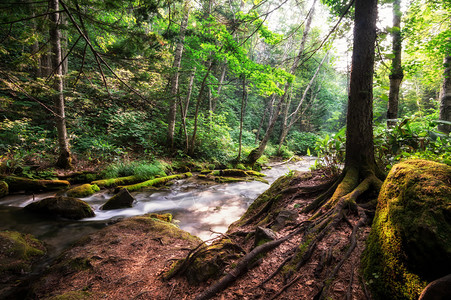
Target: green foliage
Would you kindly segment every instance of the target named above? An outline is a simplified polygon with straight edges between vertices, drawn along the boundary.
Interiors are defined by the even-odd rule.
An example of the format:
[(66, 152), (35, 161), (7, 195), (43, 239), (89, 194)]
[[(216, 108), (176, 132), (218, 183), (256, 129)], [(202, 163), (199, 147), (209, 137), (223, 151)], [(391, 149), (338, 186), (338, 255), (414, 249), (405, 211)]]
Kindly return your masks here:
[[(199, 123), (197, 134), (195, 156), (197, 157), (201, 157), (206, 160), (222, 162), (229, 162), (236, 154), (230, 134), (231, 129), (226, 122), (226, 115), (218, 114), (212, 114), (211, 117), (200, 113), (198, 121)], [(187, 128), (192, 128), (193, 125), (190, 119), (190, 121)]]
[(320, 136), (316, 133), (295, 131), (290, 133), (287, 140), (288, 149), (292, 151), (298, 155), (307, 155), (309, 151), (310, 154), (317, 155), (316, 144), (320, 139)]
[(338, 133), (330, 135), (328, 133), (323, 139), (319, 139), (316, 143), (315, 150), (317, 153), (318, 158), (315, 162), (314, 168), (324, 168), (329, 169), (332, 171), (336, 171), (339, 169), (340, 165), (344, 163), (345, 155), (346, 129), (344, 126)]
[(379, 124), (375, 130), (375, 147), (376, 157), (380, 163), (388, 169), (394, 164), (402, 160), (410, 158), (420, 158), (440, 162), (451, 165), (451, 139), (449, 135), (445, 135), (436, 129), (439, 122), (434, 114), (421, 117), (413, 116), (409, 118), (405, 118), (392, 128), (386, 128), (385, 124)]
[(158, 161), (119, 161), (108, 165), (102, 172), (102, 176), (105, 178), (113, 178), (129, 176), (133, 175), (137, 176), (141, 178), (152, 178), (158, 176), (166, 176), (165, 170), (165, 166)]

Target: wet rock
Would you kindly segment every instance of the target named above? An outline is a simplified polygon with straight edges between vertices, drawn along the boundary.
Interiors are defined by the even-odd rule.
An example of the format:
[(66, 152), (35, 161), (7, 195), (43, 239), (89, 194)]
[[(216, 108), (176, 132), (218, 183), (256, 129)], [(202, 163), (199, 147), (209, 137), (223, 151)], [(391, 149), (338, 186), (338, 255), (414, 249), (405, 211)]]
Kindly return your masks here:
[(451, 185), (451, 166), (423, 160), (411, 160), (395, 165), (390, 172), (380, 191), (376, 213), (363, 257), (362, 263), (366, 280), (370, 285), (375, 299), (417, 299), (427, 283), (441, 276), (448, 274), (451, 269)]
[(275, 223), (272, 227), (272, 229), (276, 231), (280, 230), (286, 226), (289, 223), (295, 222), (298, 216), (298, 212), (289, 210), (281, 210), (275, 219)]
[(101, 208), (103, 210), (109, 210), (132, 207), (132, 205), (135, 200), (133, 197), (127, 189), (124, 188), (119, 191), (119, 193), (115, 195), (106, 202)]
[(418, 300), (446, 300), (451, 299), (451, 274), (433, 281), (424, 289), (420, 296)]
[(254, 246), (255, 247), (256, 247), (265, 243), (276, 239), (277, 238), (275, 232), (272, 230), (268, 228), (263, 228), (265, 227), (258, 226), (255, 231)]
[(79, 199), (75, 198), (67, 197), (60, 197), (50, 197), (27, 205), (24, 209), (30, 211), (38, 213), (52, 216), (78, 220), (83, 218), (92, 217), (95, 215), (91, 207), (85, 202)]
[(100, 191), (100, 189), (97, 185), (93, 184), (94, 185), (88, 184), (83, 184), (83, 185), (73, 188), (67, 191), (67, 196), (69, 197), (82, 198), (87, 197), (95, 193), (96, 192)]
[(5, 196), (8, 195), (9, 191), (8, 184), (4, 181), (0, 181), (0, 198)]

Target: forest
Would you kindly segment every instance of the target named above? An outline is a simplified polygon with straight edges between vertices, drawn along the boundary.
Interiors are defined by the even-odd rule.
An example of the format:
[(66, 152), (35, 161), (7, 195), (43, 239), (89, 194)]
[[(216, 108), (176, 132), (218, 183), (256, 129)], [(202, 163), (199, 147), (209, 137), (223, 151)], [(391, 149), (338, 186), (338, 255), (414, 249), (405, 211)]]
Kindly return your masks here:
[[(273, 299), (450, 299), (449, 275), (443, 298), (427, 298), (428, 284), (448, 274), (451, 267), (451, 137), (451, 0), (174, 0), (3, 0), (0, 4), (0, 206), (5, 221), (0, 223), (0, 241), (32, 240), (38, 254), (25, 254), (27, 261), (40, 266), (11, 268), (7, 249), (0, 250), (0, 272), (4, 278), (0, 283), (0, 297), (37, 299)], [(25, 229), (13, 238), (7, 233), (17, 229), (9, 218), (27, 219), (30, 210), (46, 216), (35, 222), (47, 222), (53, 202), (42, 209), (35, 200), (72, 198), (75, 204), (90, 212), (79, 217), (57, 213), (56, 227), (79, 224), (68, 220), (101, 217), (106, 210), (138, 206), (141, 198), (176, 190), (185, 182), (205, 193), (202, 187), (235, 185), (241, 182), (267, 185), (240, 211), (216, 237), (206, 242), (185, 232), (183, 216), (170, 206), (151, 209), (119, 222), (115, 220), (92, 231), (90, 241), (74, 244), (55, 254), (28, 234), (41, 235)], [(112, 257), (124, 257), (128, 250), (138, 257), (165, 252), (150, 268), (153, 276), (133, 273), (135, 269), (108, 260)], [(93, 194), (126, 202), (112, 208), (90, 200)], [(113, 253), (101, 254), (101, 245), (113, 244), (115, 235), (124, 235)], [(44, 279), (36, 278), (45, 255), (52, 266)], [(121, 284), (112, 284), (112, 276), (131, 276)], [(287, 169), (273, 179), (267, 174), (272, 167), (275, 175), (283, 165)], [(102, 282), (100, 274), (111, 274), (109, 284)], [(295, 169), (309, 162), (308, 173)], [(211, 210), (220, 211), (222, 204), (211, 204)], [(183, 222), (178, 228), (172, 217)], [(180, 250), (167, 246), (180, 243)], [(405, 224), (419, 224), (412, 230)]]

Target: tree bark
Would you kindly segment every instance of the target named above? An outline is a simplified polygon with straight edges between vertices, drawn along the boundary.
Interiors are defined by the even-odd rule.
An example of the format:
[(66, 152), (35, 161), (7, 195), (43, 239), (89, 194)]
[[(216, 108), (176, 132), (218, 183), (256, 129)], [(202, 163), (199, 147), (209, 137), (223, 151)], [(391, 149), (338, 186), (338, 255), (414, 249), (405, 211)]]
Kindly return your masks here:
[(61, 168), (68, 169), (72, 167), (71, 162), (71, 155), (67, 135), (65, 112), (65, 107), (63, 89), (63, 71), (61, 62), (62, 58), (61, 53), (61, 32), (58, 25), (60, 21), (60, 14), (55, 11), (59, 11), (59, 4), (58, 0), (50, 0), (51, 9), (56, 13), (51, 14), (50, 17), (52, 23), (50, 30), (50, 39), (52, 50), (52, 64), (55, 71), (54, 78), (54, 88), (56, 92), (54, 99), (55, 110), (58, 116), (56, 118), (56, 125), (58, 134), (59, 156), (56, 165)]
[(237, 160), (238, 164), (239, 163), (241, 159), (242, 143), (243, 122), (244, 120), (245, 110), (247, 99), (246, 81), (246, 77), (247, 76), (243, 75), (242, 88), (242, 98), (241, 107), (240, 124), (239, 143), (239, 150)]
[(374, 55), (376, 35), (377, 0), (355, 0), (355, 20), (352, 65), (350, 84), (350, 89), (348, 101), (346, 140), (346, 145), (345, 168), (350, 167), (354, 167), (360, 170), (363, 167), (375, 167), (373, 136), (372, 119), (373, 121), (373, 89)]
[(400, 87), (403, 77), (403, 70), (401, 64), (402, 41), (401, 32), (401, 0), (394, 0), (393, 7), (393, 29), (392, 35), (393, 39), (392, 43), (393, 55), (391, 73), (389, 77), (390, 81), (390, 86), (388, 102), (387, 117), (387, 126), (393, 126), (396, 124), (396, 120), (398, 116), (398, 112), (399, 94)]
[(189, 144), (189, 138), (186, 123), (186, 118), (190, 101), (191, 96), (193, 87), (194, 79), (196, 71), (196, 67), (194, 67), (190, 77), (187, 94), (185, 102), (185, 106), (183, 106), (183, 102), (180, 98), (180, 108), (181, 112), (182, 124), (183, 129), (185, 138), (185, 151), (188, 152)]
[(171, 96), (169, 105), (168, 124), (167, 140), (167, 144), (172, 154), (174, 147), (174, 137), (176, 117), (177, 103), (176, 99), (177, 97), (179, 82), (179, 72), (183, 51), (185, 34), (187, 26), (189, 14), (189, 1), (186, 1), (184, 9), (184, 14), (183, 19), (180, 26), (179, 39), (177, 43), (174, 55), (174, 59), (172, 67), (173, 74), (170, 80), (170, 96)]
[[(440, 103), (440, 114), (439, 119), (442, 121), (451, 122), (451, 55), (449, 55), (445, 58), (445, 62), (444, 64), (445, 68), (444, 75), (444, 79), (441, 92)], [(449, 134), (451, 130), (451, 125), (440, 123), (437, 129), (446, 134)]]

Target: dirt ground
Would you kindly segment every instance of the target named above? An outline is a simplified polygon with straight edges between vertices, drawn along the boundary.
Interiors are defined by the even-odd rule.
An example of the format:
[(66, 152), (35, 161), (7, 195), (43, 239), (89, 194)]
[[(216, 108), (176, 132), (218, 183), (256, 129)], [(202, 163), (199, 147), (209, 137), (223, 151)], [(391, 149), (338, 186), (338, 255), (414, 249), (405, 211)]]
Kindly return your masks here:
[[(198, 285), (190, 285), (185, 277), (181, 276), (165, 281), (161, 275), (170, 268), (175, 260), (185, 257), (192, 248), (199, 244), (200, 240), (164, 222), (146, 217), (135, 217), (109, 226), (86, 238), (64, 253), (47, 272), (31, 285), (29, 297), (35, 299), (193, 299), (216, 280), (212, 279)], [(232, 285), (216, 295), (213, 299), (316, 299), (323, 282), (329, 282), (329, 276), (347, 249), (352, 226), (357, 222), (358, 217), (350, 213), (338, 227), (318, 243), (308, 263), (290, 278), (294, 282), (288, 287), (282, 274), (278, 273), (275, 277), (260, 287), (260, 283), (276, 270), (302, 238), (302, 234), (293, 237), (266, 254), (259, 263), (237, 279)], [(331, 279), (331, 287), (326, 299), (367, 299), (359, 271), (360, 256), (365, 246), (365, 241), (370, 228), (366, 226), (360, 228), (357, 234), (357, 245), (350, 257), (346, 259), (335, 277)], [(312, 216), (299, 213), (303, 207), (314, 199), (315, 194), (305, 197), (293, 196), (293, 193), (281, 193), (278, 206), (298, 213), (297, 219), (276, 233), (277, 238), (287, 235), (296, 225)], [(297, 186), (314, 186), (330, 179), (327, 175), (318, 173), (307, 177), (298, 174), (299, 178), (289, 188), (295, 192)], [(253, 242), (242, 238), (232, 240), (247, 252), (251, 250)], [(248, 232), (255, 230), (256, 223), (234, 227), (227, 234), (239, 231)], [(225, 274), (234, 266), (230, 265), (226, 268)], [(64, 298), (54, 297), (63, 294)]]

